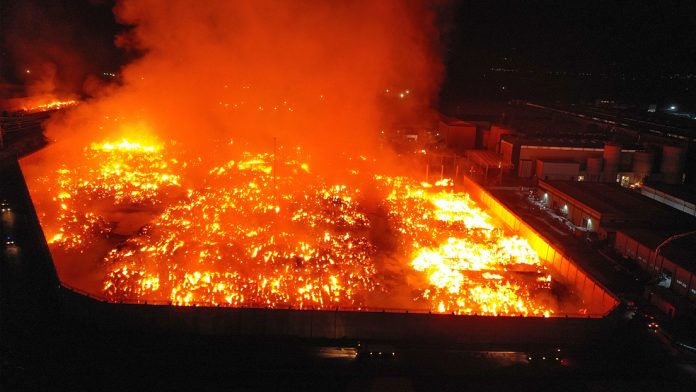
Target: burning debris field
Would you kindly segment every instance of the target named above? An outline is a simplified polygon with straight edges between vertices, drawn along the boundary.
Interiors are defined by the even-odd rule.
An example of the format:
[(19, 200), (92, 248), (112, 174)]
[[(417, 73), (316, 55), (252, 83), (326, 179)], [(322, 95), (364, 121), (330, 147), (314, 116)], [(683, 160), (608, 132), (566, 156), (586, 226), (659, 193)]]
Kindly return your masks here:
[(344, 156), (344, 183), (315, 174), (303, 149), (278, 146), (275, 153), (252, 153), (229, 148), (225, 155), (236, 158), (216, 165), (203, 158), (184, 160), (175, 143), (123, 139), (87, 144), (79, 164), (61, 166), (54, 171), (34, 173), (39, 157), (29, 157), (24, 164), (35, 204), (61, 279), (68, 285), (110, 301), (177, 305), (362, 310), (394, 308), (472, 315), (552, 316), (557, 312), (559, 300), (551, 291), (552, 276), (525, 240), (507, 234), (464, 193), (455, 190), (450, 180), (424, 184), (404, 176), (380, 174), (373, 159)]
[(468, 315), (550, 316), (581, 312), (585, 305), (556, 282), (525, 239), (512, 236), (449, 180), (422, 184), (408, 157), (394, 153), (379, 132), (403, 124), (429, 130), (437, 116), (432, 108), (442, 75), (437, 28), (438, 8), (428, 2), (247, 2), (209, 1), (204, 8), (185, 1), (124, 1), (114, 7), (117, 21), (125, 26), (116, 38), (116, 45), (135, 54), (108, 85), (95, 85), (90, 95), (52, 115), (45, 128), (51, 146), (23, 160), (22, 167), (62, 283), (111, 302), (233, 307), (376, 310), (395, 309)]
[(61, 100), (48, 97), (39, 97), (23, 100), (21, 104), (14, 109), (24, 113), (35, 113), (63, 109), (71, 107), (79, 103), (75, 100), (69, 99)]

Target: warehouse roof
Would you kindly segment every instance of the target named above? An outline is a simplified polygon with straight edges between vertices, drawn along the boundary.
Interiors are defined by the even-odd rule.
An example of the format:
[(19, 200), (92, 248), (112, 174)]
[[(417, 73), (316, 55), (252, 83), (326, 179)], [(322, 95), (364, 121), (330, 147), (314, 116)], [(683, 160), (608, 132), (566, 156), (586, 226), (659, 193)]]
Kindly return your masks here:
[(624, 188), (616, 184), (593, 182), (559, 181), (539, 180), (539, 186), (544, 189), (558, 193), (600, 216), (605, 227), (613, 222), (618, 226), (627, 223), (635, 224), (641, 222), (652, 227), (665, 227), (677, 230), (683, 228), (696, 227), (696, 219), (692, 216), (688, 215), (642, 195), (638, 192)]
[(546, 163), (561, 164), (567, 164), (576, 166), (581, 164), (579, 162), (567, 159), (555, 158), (551, 158), (553, 159), (538, 159), (535, 161), (540, 162)]
[[(682, 238), (679, 238), (669, 242), (660, 249), (660, 254), (689, 270), (696, 272), (696, 239), (696, 235)], [(652, 228), (638, 228), (633, 227), (620, 230), (629, 237), (652, 250), (654, 250), (664, 241), (674, 235), (683, 231), (671, 230), (667, 229), (663, 230)]]
[(561, 147), (570, 148), (594, 148), (603, 149), (604, 145), (604, 140), (593, 138), (582, 138), (560, 137), (555, 137), (550, 135), (546, 135), (538, 137), (519, 135), (505, 135), (501, 137), (506, 141), (523, 146)]
[[(604, 146), (607, 141), (597, 135), (589, 135), (585, 137), (566, 134), (565, 136), (561, 130), (561, 132), (553, 134), (546, 134), (538, 136), (528, 136), (520, 134), (509, 134), (501, 136), (503, 140), (525, 147), (540, 147), (572, 149), (574, 148), (583, 149), (596, 149), (603, 150)], [(622, 143), (622, 151), (635, 151), (641, 147), (629, 143)]]
[(648, 183), (644, 184), (644, 188), (649, 191), (653, 189), (662, 192), (689, 203), (696, 204), (696, 190), (687, 187), (683, 185), (676, 185), (660, 183)]
[(502, 154), (497, 153), (489, 150), (467, 150), (466, 153), (467, 158), (476, 164), (483, 167), (492, 168), (498, 168), (509, 169), (515, 166), (511, 163), (506, 163), (503, 158)]

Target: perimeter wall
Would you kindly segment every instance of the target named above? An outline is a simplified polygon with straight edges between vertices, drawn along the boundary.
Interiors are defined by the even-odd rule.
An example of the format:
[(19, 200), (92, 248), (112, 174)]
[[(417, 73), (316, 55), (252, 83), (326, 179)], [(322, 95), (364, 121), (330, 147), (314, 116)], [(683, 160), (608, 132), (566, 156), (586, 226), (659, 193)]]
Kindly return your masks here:
[(578, 344), (604, 337), (613, 330), (615, 319), (611, 313), (618, 304), (618, 300), (548, 241), (477, 184), (467, 178), (465, 182), (468, 192), (519, 235), (527, 239), (543, 260), (548, 263), (554, 275), (573, 290), (585, 303), (588, 313), (550, 317), (511, 317), (469, 316), (388, 310), (383, 311), (317, 310), (279, 309), (157, 305), (142, 303), (110, 303), (62, 285), (62, 311), (66, 317), (88, 328), (106, 332), (128, 330), (168, 333), (183, 333), (259, 337), (282, 337), (308, 339), (345, 339), (416, 342), (445, 344), (449, 347), (483, 344), (515, 347), (532, 344)]
[(526, 239), (544, 262), (550, 267), (555, 278), (570, 287), (572, 291), (582, 299), (589, 314), (606, 316), (619, 304), (619, 300), (598, 282), (593, 279), (567, 255), (562, 252), (561, 247), (553, 243), (539, 233), (471, 178), (464, 176), (463, 181), (463, 186), (470, 196), (488, 208), (489, 212), (505, 224), (516, 234)]
[(612, 318), (553, 317), (505, 317), (397, 312), (373, 312), (333, 310), (312, 310), (179, 306), (134, 304), (121, 304), (102, 302), (65, 288), (62, 292), (62, 313), (68, 319), (88, 329), (105, 333), (124, 331), (136, 331), (167, 334), (178, 333), (188, 334), (313, 339), (347, 339), (377, 341), (407, 341), (417, 344), (443, 344), (450, 347), (478, 344), (504, 346), (564, 344), (580, 344), (607, 336), (613, 325)]
[[(111, 303), (67, 286), (59, 281), (53, 265), (50, 253), (24, 181), (20, 181), (29, 213), (27, 220), (35, 239), (40, 255), (36, 257), (36, 263), (45, 265), (53, 287), (59, 298), (58, 304), (62, 322), (67, 328), (80, 327), (99, 332), (115, 332), (128, 331), (214, 335), (276, 337), (324, 339), (408, 340), (415, 343), (438, 342), (448, 346), (478, 344), (514, 345), (527, 344), (561, 344), (582, 343), (606, 336), (614, 327), (614, 318), (592, 313), (579, 317), (511, 317), (465, 316), (446, 314), (415, 313), (407, 311), (367, 311), (279, 309), (157, 305), (142, 303)], [(611, 309), (612, 298), (588, 279), (582, 279), (584, 290), (607, 314)], [(473, 195), (484, 197), (488, 194), (473, 183), (469, 188)], [(570, 277), (570, 262), (566, 261), (559, 266)], [(574, 271), (573, 277), (580, 283), (578, 271)], [(524, 235), (519, 225), (509, 224)], [(528, 233), (526, 237), (533, 241)]]

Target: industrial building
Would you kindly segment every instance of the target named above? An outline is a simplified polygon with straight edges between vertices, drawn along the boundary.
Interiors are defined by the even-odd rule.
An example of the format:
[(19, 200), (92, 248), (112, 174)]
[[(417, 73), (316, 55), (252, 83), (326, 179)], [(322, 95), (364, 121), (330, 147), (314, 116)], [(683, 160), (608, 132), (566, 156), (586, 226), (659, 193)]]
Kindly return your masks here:
[(538, 196), (547, 206), (563, 215), (579, 229), (597, 233), (600, 238), (613, 241), (617, 231), (627, 227), (653, 227), (668, 226), (672, 228), (682, 228), (687, 229), (693, 225), (696, 227), (696, 221), (691, 217), (646, 197), (635, 191), (613, 184), (598, 182), (538, 180)]
[(579, 177), (578, 175), (580, 168), (580, 163), (576, 162), (569, 162), (561, 160), (538, 159), (536, 163), (534, 174), (537, 178), (543, 178), (549, 180), (574, 180)]
[(515, 129), (498, 125), (492, 125), (489, 131), (484, 133), (482, 139), (482, 147), (497, 153), (501, 153), (501, 144), (502, 138), (506, 135), (514, 135), (518, 133)]
[[(550, 180), (561, 179), (567, 180), (617, 182), (624, 186), (640, 183), (653, 175), (654, 154), (638, 145), (624, 146), (614, 143), (609, 143), (596, 139), (577, 139), (546, 137), (527, 137), (519, 135), (507, 135), (501, 142), (502, 160), (515, 166), (518, 177), (528, 178), (533, 177)], [(662, 166), (659, 174), (672, 180), (681, 176), (684, 169), (681, 158), (685, 150), (672, 146), (666, 146), (662, 156), (675, 158), (662, 160), (668, 164)]]
[(652, 183), (643, 184), (640, 189), (643, 195), (683, 212), (691, 215), (696, 216), (696, 191), (684, 187), (661, 183)]
[[(681, 135), (681, 131), (667, 125), (626, 122), (620, 119), (610, 120), (598, 115), (590, 116), (524, 102), (513, 102), (506, 107), (497, 120), (491, 120), (489, 128), (476, 128), (476, 149), (489, 151), (500, 155), (491, 157), (491, 161), (499, 159), (507, 177), (517, 177), (519, 181), (540, 179), (615, 182), (625, 187), (634, 187), (646, 182), (676, 185), (688, 184), (692, 168), (687, 162), (694, 162), (694, 151), (689, 151), (690, 139)], [(476, 162), (469, 162), (481, 172), (485, 172), (485, 165), (481, 166)]]
[(469, 127), (468, 145), (476, 139), (475, 148), (463, 151), (465, 165), (459, 173), (477, 178), (481, 183), (532, 187), (536, 185), (538, 198), (559, 216), (567, 218), (568, 225), (575, 228), (576, 233), (605, 241), (624, 257), (635, 260), (638, 266), (660, 281), (660, 285), (648, 285), (650, 300), (667, 314), (674, 315), (677, 308), (688, 309), (696, 299), (696, 235), (659, 246), (674, 235), (696, 230), (696, 191), (688, 186), (688, 176), (694, 170), (686, 162), (693, 162), (693, 154), (684, 138), (676, 134), (643, 128), (637, 123), (633, 129), (622, 122), (608, 122), (599, 118), (578, 116), (547, 109), (523, 108), (502, 116), (499, 123), (492, 122), (489, 129)]
[(489, 150), (469, 150), (465, 152), (465, 156), (470, 165), (478, 167), (483, 174), (484, 178), (487, 178), (491, 172), (496, 172), (499, 176), (515, 167), (511, 163), (502, 161), (500, 154), (494, 152)]
[(661, 284), (648, 287), (650, 300), (667, 314), (674, 316), (676, 309), (692, 307), (695, 305), (678, 306), (679, 302), (687, 299), (696, 304), (696, 218), (645, 196), (638, 191), (624, 188), (616, 184), (569, 181), (550, 181), (539, 180), (538, 196), (547, 206), (566, 218), (580, 231), (593, 232), (613, 246), (618, 253), (627, 258), (635, 260), (637, 265), (643, 270), (661, 280)]
[[(645, 228), (624, 228), (616, 234), (614, 248), (622, 255), (636, 261), (642, 269), (654, 275), (663, 275), (664, 277), (658, 287), (663, 287), (678, 295), (687, 299), (696, 304), (696, 232), (691, 235), (685, 235), (691, 231), (680, 232), (673, 230)], [(661, 304), (665, 313), (674, 315), (675, 308), (673, 304)], [(666, 297), (664, 303), (676, 302), (667, 295), (658, 292), (658, 296)], [(683, 238), (679, 238), (681, 234), (685, 234)], [(692, 230), (696, 230), (695, 224)]]
[(499, 142), (501, 134), (513, 133), (516, 131), (494, 124), (492, 116), (470, 116), (463, 120), (441, 115), (437, 125), (437, 134), (448, 148), (459, 151), (474, 149), (488, 149), (495, 152), (499, 152), (499, 148), (494, 148)]
[[(505, 172), (524, 179), (568, 180), (612, 183), (616, 182), (625, 187), (635, 186), (649, 180), (670, 184), (680, 184), (684, 182), (686, 147), (667, 144), (660, 146), (645, 146), (639, 143), (625, 142), (607, 142), (605, 138), (598, 135), (589, 135), (585, 137), (569, 137), (550, 135), (540, 135), (528, 136), (511, 128), (494, 125), (483, 131), (472, 124), (467, 125), (462, 124), (451, 127), (440, 126), (449, 134), (447, 145), (455, 151), (467, 150), (463, 155), (472, 157), (469, 163), (479, 168), (482, 173), (493, 167), (486, 162), (499, 162), (495, 166)], [(485, 159), (476, 159), (485, 154)], [(474, 145), (477, 153), (472, 152)]]
[(478, 130), (483, 126), (472, 122), (445, 118), (443, 117), (438, 124), (438, 133), (444, 141), (445, 145), (451, 149), (460, 150), (472, 149), (476, 148)]

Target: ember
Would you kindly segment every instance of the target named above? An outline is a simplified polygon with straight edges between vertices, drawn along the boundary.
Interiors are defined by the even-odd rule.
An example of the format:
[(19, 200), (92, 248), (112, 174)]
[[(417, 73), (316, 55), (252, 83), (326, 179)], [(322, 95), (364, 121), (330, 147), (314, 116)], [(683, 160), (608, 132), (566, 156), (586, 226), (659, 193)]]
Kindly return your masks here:
[(437, 27), (437, 5), (416, 1), (319, 2), (217, 1), (202, 6), (188, 1), (155, 2), (122, 0), (114, 9), (118, 21), (128, 26), (116, 39), (119, 46), (136, 54), (113, 81), (70, 110), (51, 117), (45, 134), (54, 144), (29, 159), (25, 173), (62, 282), (112, 301), (211, 306), (375, 309), (390, 308), (478, 315), (550, 315), (558, 308), (545, 267), (523, 238), (510, 237), (447, 178), (432, 184), (414, 180), (407, 157), (394, 154), (380, 130), (407, 124), (415, 129), (433, 129), (433, 98), (438, 96), (442, 72)]
[[(378, 209), (383, 211), (399, 246), (385, 252), (371, 241), (372, 216), (379, 213), (366, 209), (363, 192), (358, 187), (335, 183), (313, 174), (300, 149), (285, 151), (280, 159), (269, 153), (254, 154), (243, 151), (237, 159), (209, 168), (201, 186), (193, 187), (186, 175), (190, 162), (176, 160), (163, 143), (124, 139), (87, 145), (83, 164), (61, 167), (54, 176), (38, 178), (33, 187), (46, 187), (54, 195), (46, 204), (36, 203), (53, 252), (59, 259), (78, 256), (97, 244), (109, 244), (99, 264), (102, 295), (112, 301), (131, 301), (188, 305), (366, 309), (374, 295), (389, 296), (389, 288), (381, 281), (380, 260), (388, 255), (402, 261), (405, 273), (420, 276), (421, 282), (413, 283), (413, 299), (402, 307), (460, 314), (549, 316), (554, 310), (534, 295), (549, 288), (550, 276), (525, 240), (508, 236), (464, 193), (454, 192), (451, 180), (430, 184), (399, 176), (373, 175), (371, 182), (385, 196), (378, 201)], [(148, 210), (153, 216), (135, 232), (116, 234), (119, 222), (104, 212), (105, 203), (115, 209)], [(357, 177), (359, 170), (352, 168), (348, 172)]]

